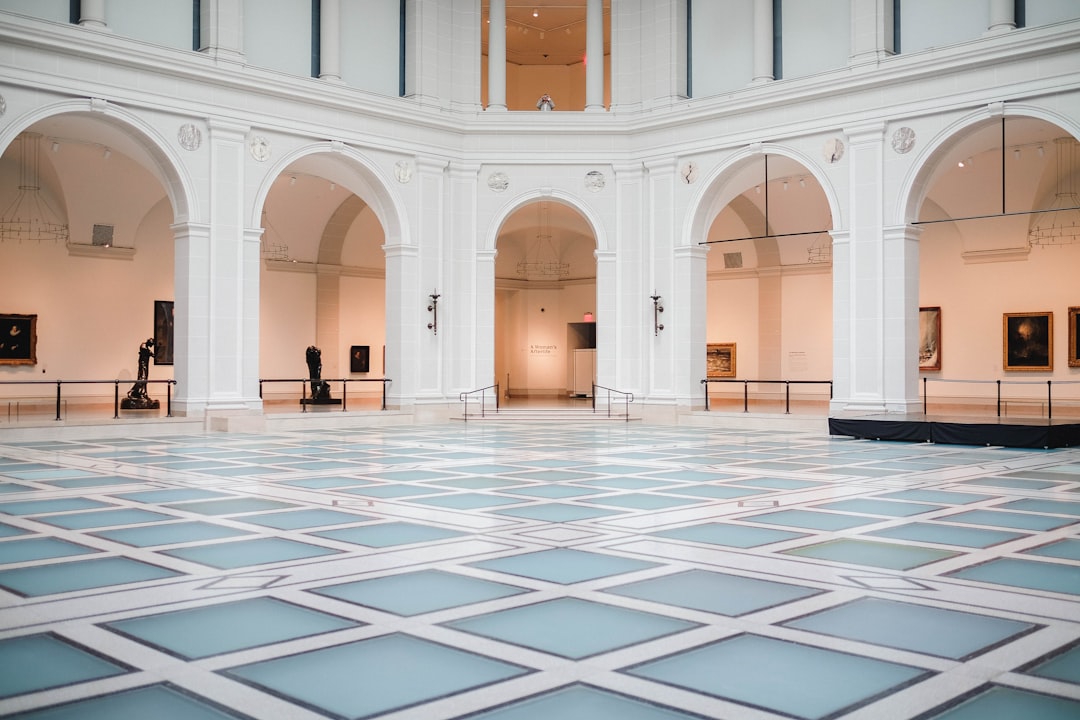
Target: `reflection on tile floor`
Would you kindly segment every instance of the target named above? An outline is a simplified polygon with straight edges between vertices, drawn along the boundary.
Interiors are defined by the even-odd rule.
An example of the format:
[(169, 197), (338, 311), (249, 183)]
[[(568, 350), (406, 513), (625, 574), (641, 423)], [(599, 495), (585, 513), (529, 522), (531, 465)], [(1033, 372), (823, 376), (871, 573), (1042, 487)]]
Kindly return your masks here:
[(1065, 720), (1080, 717), (1080, 450), (1028, 451), (863, 441), (805, 432), (628, 425), (498, 423), (20, 442), (0, 442), (0, 716), (44, 720), (157, 720), (371, 718), (392, 715), (395, 720), (671, 720), (717, 718)]

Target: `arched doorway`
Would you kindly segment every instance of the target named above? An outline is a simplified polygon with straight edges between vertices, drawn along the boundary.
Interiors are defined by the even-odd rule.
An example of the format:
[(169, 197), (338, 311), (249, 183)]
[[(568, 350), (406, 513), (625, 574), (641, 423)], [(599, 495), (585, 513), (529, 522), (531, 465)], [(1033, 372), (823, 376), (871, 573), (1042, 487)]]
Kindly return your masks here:
[[(164, 147), (155, 144), (150, 127), (109, 105), (94, 113), (87, 102), (69, 102), (27, 125), (6, 147), (0, 161), (0, 206), (3, 210), (3, 231), (0, 235), (0, 283), (4, 288), (4, 312), (32, 315), (37, 323), (33, 362), (0, 367), (0, 376), (8, 380), (130, 380), (135, 378), (140, 345), (150, 337), (158, 338), (157, 356), (150, 361), (149, 378), (153, 381), (174, 379), (174, 365), (185, 361), (175, 349), (171, 310), (176, 296), (173, 225), (189, 217), (189, 188)], [(67, 417), (111, 417), (114, 398), (113, 384), (65, 384), (63, 411)], [(20, 234), (18, 219), (55, 227), (57, 232)], [(160, 401), (160, 414), (166, 413), (166, 388), (151, 383), (148, 395)], [(41, 395), (34, 387), (12, 386), (11, 394)]]
[(495, 373), (505, 401), (515, 404), (570, 404), (588, 398), (595, 375), (596, 323), (596, 239), (586, 218), (575, 209), (550, 197), (528, 203), (509, 215), (498, 232), (495, 268)]
[[(1080, 210), (1076, 192), (1080, 187), (1080, 158), (1076, 138), (1058, 124), (1042, 118), (1009, 114), (977, 120), (942, 139), (917, 171), (922, 194), (907, 198), (909, 218), (919, 229), (919, 305), (908, 310), (921, 316), (919, 346), (908, 362), (917, 365), (922, 387), (926, 388), (928, 413), (997, 414), (999, 381), (1002, 415), (1047, 417), (1047, 381), (1074, 380), (1077, 371), (1075, 270), (1080, 266)], [(1075, 384), (1053, 385), (1053, 417), (1075, 414), (1080, 394)], [(1027, 353), (1015, 331), (1037, 327), (1037, 353)]]
[[(348, 409), (380, 409), (383, 387), (377, 380), (386, 376), (386, 262), (383, 250), (387, 233), (366, 197), (365, 184), (355, 182), (355, 170), (330, 154), (313, 154), (292, 162), (275, 178), (267, 194), (262, 213), (262, 265), (260, 285), (260, 378), (307, 378), (306, 349), (313, 345), (321, 350), (322, 378), (330, 380), (349, 379), (348, 391)], [(294, 384), (272, 383), (263, 392), (264, 407), (269, 411), (297, 411), (300, 388)], [(333, 397), (341, 399), (342, 384), (331, 382)]]
[[(831, 212), (824, 190), (808, 168), (796, 160), (776, 153), (752, 155), (730, 169), (716, 196), (705, 239), (709, 248), (707, 257), (706, 376), (714, 379), (826, 381), (831, 378), (832, 346), (832, 313)], [(792, 409), (824, 410), (829, 396), (829, 385), (794, 385)], [(762, 409), (785, 408), (784, 385), (774, 383), (749, 384), (749, 400)], [(743, 407), (743, 384), (711, 383), (709, 401), (719, 409), (727, 405)]]

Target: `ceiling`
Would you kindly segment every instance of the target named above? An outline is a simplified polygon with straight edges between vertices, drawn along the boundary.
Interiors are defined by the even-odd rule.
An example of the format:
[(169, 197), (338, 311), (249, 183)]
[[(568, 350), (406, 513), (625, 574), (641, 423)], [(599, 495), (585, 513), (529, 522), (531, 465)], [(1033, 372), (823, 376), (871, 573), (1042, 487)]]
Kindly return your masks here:
[[(571, 65), (581, 63), (585, 55), (586, 37), (586, 0), (506, 0), (506, 49), (508, 62), (520, 65)], [(604, 54), (610, 53), (610, 0), (603, 0), (604, 26)], [(489, 0), (482, 0), (482, 14), (484, 26), (482, 33), (482, 51), (486, 56), (488, 43)]]

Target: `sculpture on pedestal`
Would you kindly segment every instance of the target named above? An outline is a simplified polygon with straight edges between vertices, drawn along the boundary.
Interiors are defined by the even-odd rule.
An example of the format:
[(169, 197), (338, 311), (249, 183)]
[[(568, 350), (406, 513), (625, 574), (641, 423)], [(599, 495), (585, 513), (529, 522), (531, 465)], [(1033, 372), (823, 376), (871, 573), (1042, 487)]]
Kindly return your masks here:
[(159, 401), (148, 396), (147, 387), (150, 360), (154, 355), (155, 342), (153, 338), (149, 338), (139, 346), (138, 354), (137, 377), (135, 382), (121, 403), (121, 409), (158, 409), (160, 405)]
[(321, 361), (321, 350), (317, 347), (313, 345), (307, 348), (306, 353), (306, 361), (308, 366), (311, 389), (311, 399), (317, 401), (325, 401), (330, 400), (330, 388), (329, 384), (321, 379), (322, 362)]

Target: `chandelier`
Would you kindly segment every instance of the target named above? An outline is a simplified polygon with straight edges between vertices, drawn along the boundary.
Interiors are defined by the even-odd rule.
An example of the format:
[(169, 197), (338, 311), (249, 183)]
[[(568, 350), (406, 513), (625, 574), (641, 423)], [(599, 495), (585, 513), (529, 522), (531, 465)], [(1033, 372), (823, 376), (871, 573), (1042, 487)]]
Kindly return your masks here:
[(288, 245), (284, 241), (274, 225), (270, 221), (266, 210), (264, 207), (261, 217), (264, 232), (260, 242), (260, 251), (261, 257), (268, 260), (281, 261), (290, 261)]
[(1057, 189), (1054, 201), (1048, 210), (1039, 212), (1035, 223), (1031, 226), (1028, 237), (1030, 246), (1041, 246), (1046, 247), (1080, 243), (1080, 199), (1075, 189), (1074, 166), (1073, 160), (1077, 141), (1071, 137), (1055, 138), (1057, 167), (1056, 184)]
[(558, 280), (568, 277), (570, 272), (570, 265), (561, 261), (555, 249), (548, 226), (548, 206), (546, 202), (538, 203), (538, 234), (529, 242), (523, 259), (517, 263), (517, 274), (527, 280)]
[(49, 240), (66, 242), (69, 236), (67, 224), (60, 222), (58, 216), (41, 194), (39, 180), (39, 150), (42, 136), (38, 133), (22, 133), (15, 139), (20, 147), (19, 157), (20, 177), (18, 193), (14, 201), (0, 216), (0, 240), (35, 241)]

